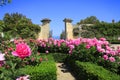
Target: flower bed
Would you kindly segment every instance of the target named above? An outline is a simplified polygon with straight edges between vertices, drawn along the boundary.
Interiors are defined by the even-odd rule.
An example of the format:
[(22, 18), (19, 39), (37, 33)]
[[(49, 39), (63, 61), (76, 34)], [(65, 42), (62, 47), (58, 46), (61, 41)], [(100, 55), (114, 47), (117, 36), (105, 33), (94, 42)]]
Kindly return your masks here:
[(52, 56), (48, 54), (42, 54), (38, 52), (37, 53), (37, 49), (36, 40), (26, 40), (20, 39), (16, 39), (13, 41), (3, 41), (0, 45), (0, 68), (1, 66), (0, 71), (0, 79), (3, 80), (21, 80), (21, 79), (25, 80), (29, 80), (30, 77), (30, 80), (56, 80), (56, 68), (54, 60)]

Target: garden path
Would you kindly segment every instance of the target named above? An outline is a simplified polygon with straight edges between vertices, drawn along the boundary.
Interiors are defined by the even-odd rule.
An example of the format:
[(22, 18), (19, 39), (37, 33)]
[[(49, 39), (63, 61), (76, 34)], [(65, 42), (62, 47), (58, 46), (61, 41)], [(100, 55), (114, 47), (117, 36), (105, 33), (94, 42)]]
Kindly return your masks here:
[(116, 50), (119, 45), (120, 48), (120, 44), (111, 44), (110, 46)]
[(76, 80), (71, 74), (66, 66), (62, 63), (56, 63), (57, 71), (57, 80)]

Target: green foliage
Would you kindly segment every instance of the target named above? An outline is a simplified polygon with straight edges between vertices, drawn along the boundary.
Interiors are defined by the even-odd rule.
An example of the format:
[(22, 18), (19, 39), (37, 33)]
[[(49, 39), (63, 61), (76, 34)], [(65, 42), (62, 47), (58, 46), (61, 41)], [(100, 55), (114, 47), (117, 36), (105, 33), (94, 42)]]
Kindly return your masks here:
[(85, 62), (90, 62), (88, 61), (92, 62), (95, 62), (96, 63), (98, 58), (99, 61), (99, 59), (100, 53), (98, 53), (95, 47), (96, 46), (94, 46), (89, 49), (87, 49), (85, 44), (82, 44), (80, 45), (74, 48), (76, 49), (73, 50), (73, 54), (72, 52), (71, 57), (73, 57), (74, 60), (77, 60)]
[(4, 66), (6, 67), (1, 67), (0, 72), (0, 80), (13, 80), (14, 79), (15, 80), (17, 76), (22, 75), (21, 71), (16, 69), (15, 70), (16, 64), (14, 64), (10, 61), (6, 63), (9, 64)]
[(0, 32), (2, 32), (4, 27), (4, 23), (1, 19), (0, 21)]
[[(82, 35), (80, 36), (89, 38), (93, 37), (100, 38), (101, 37), (105, 37), (108, 41), (112, 42), (113, 40), (113, 42), (117, 40), (118, 40), (118, 38), (120, 34), (120, 28), (119, 30), (120, 26), (120, 23), (101, 23), (103, 22), (99, 23), (89, 26), (83, 26), (82, 29), (87, 31), (84, 32), (80, 34)], [(89, 37), (88, 35), (89, 33)]]
[(92, 16), (88, 17), (83, 20), (82, 20), (76, 24), (92, 24), (99, 23), (99, 21), (96, 16)]
[(66, 35), (65, 31), (62, 31), (61, 35), (60, 33), (60, 39), (65, 39), (66, 38), (65, 34)]
[(53, 56), (55, 61), (58, 62), (64, 62), (68, 54), (58, 53), (52, 53)]
[[(30, 80), (56, 80), (56, 66), (52, 56), (51, 55), (47, 55), (48, 61), (43, 61), (40, 65), (32, 66), (27, 66), (21, 70), (23, 71), (23, 72), (29, 75), (30, 75)], [(52, 60), (49, 60), (50, 59)]]
[(118, 74), (111, 73), (111, 72), (107, 70), (102, 67), (92, 63), (86, 62), (81, 62), (77, 61), (76, 60), (75, 65), (74, 69), (76, 70), (74, 70), (76, 74), (78, 79), (85, 80), (119, 80), (120, 78), (120, 76), (116, 75)]
[[(87, 19), (82, 20), (76, 24), (78, 25), (82, 24), (86, 24), (86, 25), (82, 25), (82, 31), (78, 31), (80, 30), (76, 28), (78, 30), (76, 30), (78, 34), (75, 34), (75, 30), (74, 32), (73, 30), (74, 36), (78, 36), (78, 38), (80, 34), (82, 36), (80, 37), (88, 38), (92, 38), (97, 37), (95, 38), (105, 37), (108, 41), (117, 43), (118, 41), (119, 43), (118, 38), (120, 34), (120, 28), (119, 30), (120, 26), (120, 23), (118, 22), (115, 23), (113, 19), (112, 22), (113, 23), (102, 22), (104, 21), (100, 22), (97, 18), (98, 17), (92, 16), (89, 17), (85, 18)], [(87, 24), (92, 24), (94, 25), (89, 25), (89, 26)]]
[(18, 13), (14, 13), (12, 14), (6, 13), (3, 19), (5, 27), (4, 27), (2, 31), (3, 31), (5, 35), (5, 39), (9, 38), (8, 39), (19, 37), (26, 38), (37, 38), (38, 36), (39, 31), (40, 33), (40, 29), (39, 25), (36, 25), (32, 23), (30, 19), (27, 18), (23, 15)]

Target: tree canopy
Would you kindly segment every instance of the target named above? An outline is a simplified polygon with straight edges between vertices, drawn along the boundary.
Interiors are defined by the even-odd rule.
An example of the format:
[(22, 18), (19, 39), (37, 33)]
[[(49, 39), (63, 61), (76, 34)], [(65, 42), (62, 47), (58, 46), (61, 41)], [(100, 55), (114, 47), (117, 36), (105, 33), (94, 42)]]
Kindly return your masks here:
[(99, 21), (96, 16), (91, 16), (89, 17), (88, 17), (84, 19), (80, 20), (81, 21), (76, 24), (92, 24), (99, 23)]
[(3, 21), (1, 21), (1, 25), (4, 27), (2, 27), (2, 31), (5, 35), (5, 37), (14, 38), (18, 37), (27, 38), (37, 38), (37, 34), (40, 32), (40, 28), (39, 25), (33, 24), (31, 20), (32, 19), (30, 19), (23, 15), (18, 13), (11, 13), (13, 14), (6, 13), (3, 19)]
[[(77, 23), (77, 25), (81, 25), (81, 29), (82, 29), (81, 31), (78, 27), (73, 29), (73, 32), (74, 36), (81, 37), (79, 36), (87, 38), (92, 38), (96, 37), (97, 38), (104, 37), (108, 40), (112, 42), (119, 42), (118, 39), (120, 36), (120, 21), (116, 22), (115, 21), (113, 18), (112, 22), (108, 23), (109, 22), (101, 21), (101, 22), (96, 18), (98, 17), (93, 16), (89, 16), (91, 17), (86, 17), (88, 18), (84, 19)], [(92, 25), (87, 25), (87, 24), (91, 24)]]

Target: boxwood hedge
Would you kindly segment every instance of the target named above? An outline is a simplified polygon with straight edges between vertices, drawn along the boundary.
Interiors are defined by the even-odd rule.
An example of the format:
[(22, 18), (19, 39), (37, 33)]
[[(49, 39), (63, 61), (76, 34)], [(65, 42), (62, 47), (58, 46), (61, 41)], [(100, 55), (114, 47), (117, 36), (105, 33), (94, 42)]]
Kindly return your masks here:
[(101, 66), (99, 66), (95, 64), (88, 62), (84, 62), (76, 61), (75, 64), (74, 73), (76, 73), (76, 76), (78, 80), (120, 80), (120, 76), (105, 69)]
[(56, 75), (57, 77), (56, 72), (57, 68), (56, 70), (55, 60), (54, 62), (52, 55), (47, 55), (48, 61), (42, 61), (41, 64), (34, 66), (26, 66), (25, 68), (21, 69), (23, 72), (24, 73), (27, 75), (30, 75), (30, 80), (56, 80)]

